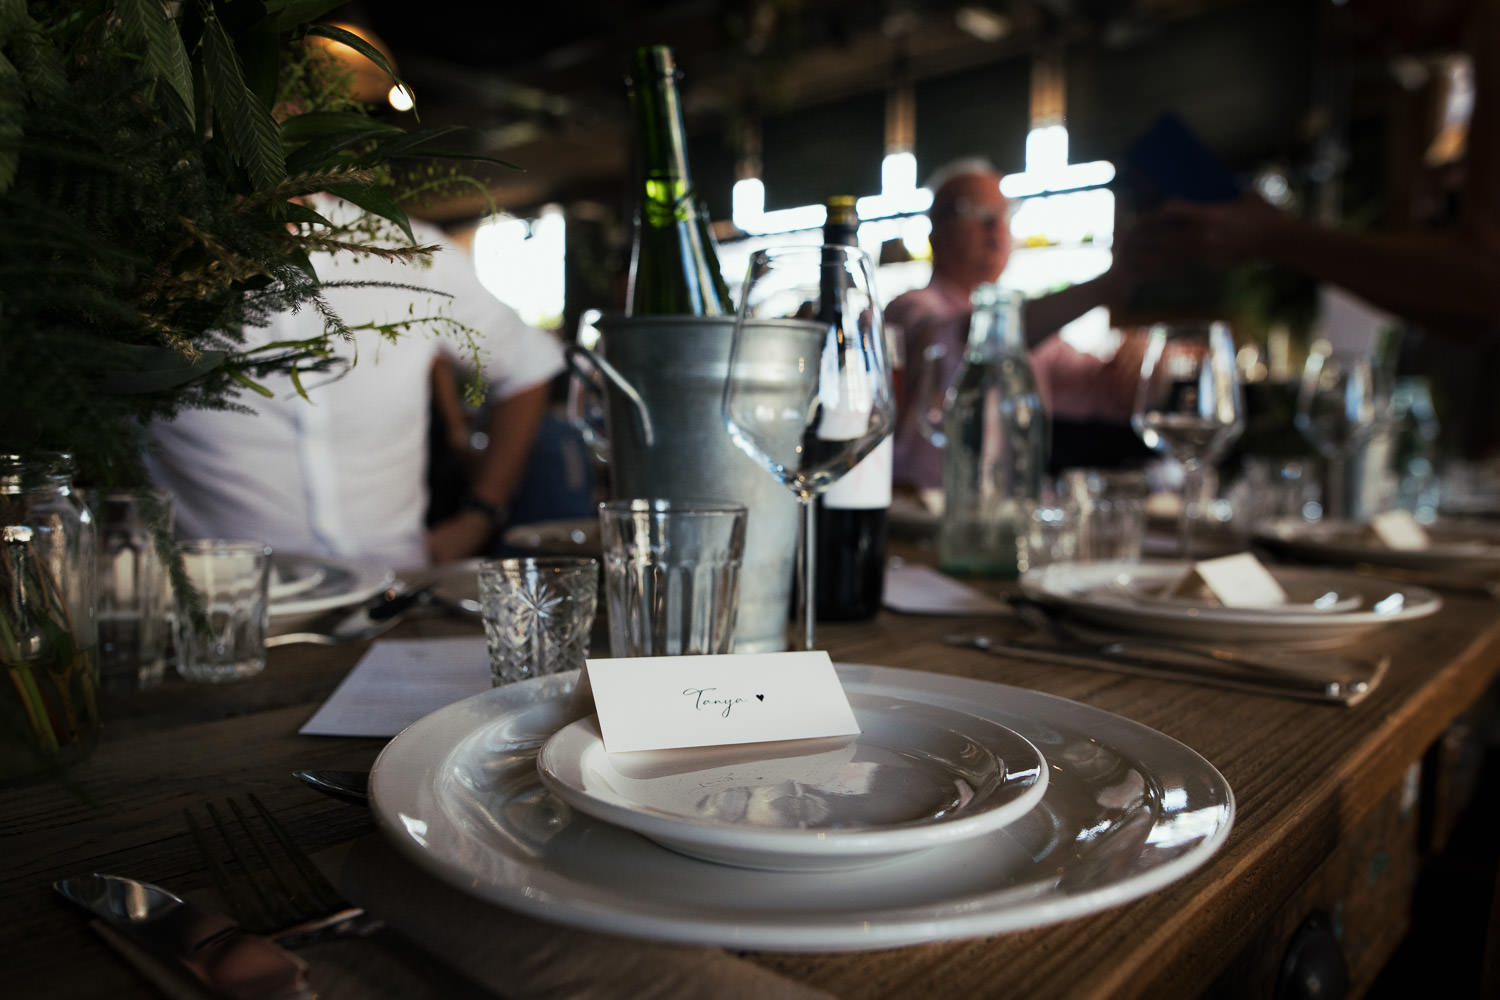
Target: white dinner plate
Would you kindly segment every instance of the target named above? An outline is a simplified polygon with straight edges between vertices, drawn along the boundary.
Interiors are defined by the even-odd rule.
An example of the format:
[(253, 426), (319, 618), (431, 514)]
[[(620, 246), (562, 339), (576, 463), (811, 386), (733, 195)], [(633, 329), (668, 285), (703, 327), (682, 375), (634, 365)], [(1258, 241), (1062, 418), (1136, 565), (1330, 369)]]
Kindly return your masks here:
[(271, 580), (268, 586), (268, 599), (272, 602), (283, 601), (317, 587), (326, 577), (327, 570), (320, 557), (294, 553), (287, 554), (275, 553), (272, 558)]
[(388, 567), (320, 556), (287, 554), (281, 558), (304, 560), (316, 563), (321, 572), (321, 577), (314, 586), (283, 599), (270, 599), (269, 614), (273, 624), (281, 625), (285, 619), (302, 618), (364, 601), (386, 589), (394, 580), (394, 574)]
[(1260, 525), (1254, 533), (1255, 541), (1274, 553), (1337, 565), (1367, 564), (1422, 571), (1469, 571), (1481, 573), (1500, 573), (1500, 526), (1473, 521), (1441, 520), (1424, 527), (1432, 543), (1426, 548), (1409, 550), (1393, 549), (1368, 536), (1364, 524), (1335, 521), (1306, 522), (1299, 519), (1283, 519)]
[(1357, 598), (1353, 609), (1313, 612), (1274, 606), (1249, 608), (1164, 601), (1142, 601), (1129, 591), (1135, 588), (1164, 585), (1181, 577), (1190, 564), (1180, 561), (1148, 561), (1136, 562), (1057, 563), (1024, 573), (1020, 582), (1028, 596), (1060, 607), (1081, 619), (1112, 628), (1167, 637), (1229, 642), (1261, 642), (1314, 646), (1339, 644), (1385, 624), (1431, 615), (1441, 607), (1440, 597), (1424, 588), (1328, 570), (1274, 566), (1265, 567), (1289, 594), (1336, 593), (1342, 601)]
[(993, 831), (1026, 813), (1042, 798), (1047, 782), (1046, 764), (1035, 746), (1012, 730), (969, 714), (898, 698), (852, 693), (849, 700), (862, 732), (856, 736), (686, 749), (611, 754), (606, 750), (594, 715), (563, 728), (545, 744), (538, 758), (539, 777), (558, 797), (580, 811), (637, 832), (679, 853), (723, 864), (777, 871), (830, 871), (860, 867)]
[(1049, 763), (1049, 782), (1041, 802), (1018, 820), (979, 836), (852, 872), (756, 872), (685, 857), (638, 834), (574, 811), (541, 785), (534, 756), (543, 742), (582, 713), (572, 703), (577, 671), (503, 686), (443, 708), (408, 727), (384, 748), (371, 773), (372, 808), (384, 835), (427, 871), (470, 894), (546, 920), (629, 936), (739, 948), (818, 952), (887, 948), (1031, 928), (1107, 909), (1164, 887), (1204, 864), (1223, 843), (1233, 822), (1234, 800), (1225, 778), (1197, 753), (1148, 727), (1070, 700), (982, 681), (883, 667), (839, 665), (839, 676), (850, 695), (903, 699), (976, 716), (1014, 730), (1038, 747)]

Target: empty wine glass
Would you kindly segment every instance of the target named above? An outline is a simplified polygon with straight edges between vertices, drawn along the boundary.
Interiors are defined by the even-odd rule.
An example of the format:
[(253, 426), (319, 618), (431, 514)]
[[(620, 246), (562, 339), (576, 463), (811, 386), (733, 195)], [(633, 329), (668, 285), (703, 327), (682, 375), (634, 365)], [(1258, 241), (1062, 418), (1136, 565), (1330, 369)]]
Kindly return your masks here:
[(1325, 516), (1342, 521), (1350, 517), (1347, 483), (1348, 462), (1371, 438), (1378, 429), (1387, 408), (1388, 399), (1378, 386), (1376, 369), (1371, 356), (1333, 352), (1324, 341), (1309, 353), (1300, 384), (1295, 422), (1298, 429), (1325, 459), (1327, 470), (1324, 500)]
[(1160, 324), (1152, 327), (1142, 362), (1141, 376), (1131, 423), (1148, 447), (1171, 454), (1183, 468), (1182, 505), (1179, 517), (1179, 545), (1182, 558), (1191, 560), (1193, 527), (1203, 492), (1204, 471), (1215, 463), (1244, 429), (1244, 410), (1232, 336), (1225, 322), (1209, 321)]
[[(805, 648), (813, 649), (814, 499), (869, 453), (892, 431), (894, 412), (892, 371), (873, 285), (873, 264), (857, 246), (803, 246), (771, 247), (752, 253), (735, 329), (722, 405), (724, 423), (734, 443), (796, 494), (804, 512), (800, 554), (801, 585), (799, 605)], [(790, 361), (802, 375), (799, 391), (768, 382), (765, 373), (783, 368)]]

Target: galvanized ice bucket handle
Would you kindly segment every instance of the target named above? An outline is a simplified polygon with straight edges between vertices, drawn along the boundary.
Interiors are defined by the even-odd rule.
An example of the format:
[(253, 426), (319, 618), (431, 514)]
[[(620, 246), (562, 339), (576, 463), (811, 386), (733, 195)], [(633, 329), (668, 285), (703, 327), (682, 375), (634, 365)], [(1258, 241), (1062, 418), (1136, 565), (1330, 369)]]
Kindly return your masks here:
[[(609, 442), (602, 414), (608, 386), (613, 385), (632, 406), (643, 444), (648, 448), (654, 444), (655, 437), (649, 409), (637, 389), (612, 365), (593, 351), (578, 344), (568, 344), (565, 349), (567, 362), (574, 376), (570, 382), (567, 403), (567, 417), (599, 460), (607, 463), (609, 459)], [(599, 402), (601, 417), (591, 417), (587, 409), (591, 392)]]

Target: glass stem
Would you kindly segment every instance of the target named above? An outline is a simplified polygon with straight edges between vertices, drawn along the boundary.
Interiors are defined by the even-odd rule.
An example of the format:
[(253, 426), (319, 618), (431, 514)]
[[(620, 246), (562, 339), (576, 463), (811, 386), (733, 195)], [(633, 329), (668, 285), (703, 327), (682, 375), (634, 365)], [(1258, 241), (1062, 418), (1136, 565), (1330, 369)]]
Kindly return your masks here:
[(1326, 516), (1331, 519), (1343, 520), (1349, 517), (1347, 494), (1347, 462), (1342, 454), (1327, 458), (1327, 479)]
[(802, 551), (802, 579), (800, 607), (803, 636), (803, 650), (814, 650), (815, 597), (814, 592), (815, 568), (815, 532), (816, 514), (813, 496), (799, 496), (803, 514)]
[(1203, 487), (1203, 479), (1197, 462), (1183, 462), (1182, 508), (1179, 519), (1179, 548), (1182, 559), (1189, 561), (1193, 560), (1193, 548), (1192, 544), (1193, 526)]

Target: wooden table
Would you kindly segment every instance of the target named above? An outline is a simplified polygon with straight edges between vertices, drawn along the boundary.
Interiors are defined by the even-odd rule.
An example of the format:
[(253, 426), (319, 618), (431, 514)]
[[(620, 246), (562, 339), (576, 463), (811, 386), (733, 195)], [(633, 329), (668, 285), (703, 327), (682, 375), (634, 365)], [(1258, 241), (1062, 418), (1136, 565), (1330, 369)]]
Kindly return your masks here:
[[(1329, 914), (1357, 994), (1367, 989), (1408, 930), (1417, 878), (1467, 794), (1452, 765), (1454, 724), (1484, 708), (1500, 667), (1500, 604), (1453, 592), (1438, 615), (1376, 632), (1354, 650), (1390, 650), (1393, 666), (1381, 687), (1357, 708), (1345, 709), (1087, 670), (1025, 663), (942, 645), (945, 633), (998, 627), (993, 619), (883, 615), (872, 623), (820, 627), (820, 642), (839, 660), (937, 671), (1043, 690), (1134, 719), (1194, 747), (1224, 773), (1237, 795), (1237, 822), (1227, 843), (1203, 868), (1162, 891), (1098, 915), (1011, 935), (868, 953), (813, 955), (755, 953), (732, 957), (841, 997), (1146, 997), (1272, 994), (1289, 942), (1314, 912)], [(55, 878), (90, 870), (123, 872), (185, 891), (207, 883), (183, 822), (182, 809), (210, 797), (254, 790), (309, 851), (323, 850), (370, 834), (368, 814), (316, 795), (289, 778), (296, 767), (368, 768), (383, 741), (301, 737), (295, 732), (357, 660), (364, 646), (340, 648), (285, 647), (274, 650), (263, 676), (223, 688), (171, 681), (156, 690), (106, 699), (103, 742), (74, 775), (76, 786), (41, 785), (0, 791), (0, 966), (5, 995), (17, 997), (150, 997), (153, 990), (88, 931), (80, 914), (55, 898), (48, 887)], [(439, 619), (406, 622), (397, 635), (476, 634), (470, 623)], [(338, 995), (342, 968), (313, 965), (325, 995)]]

